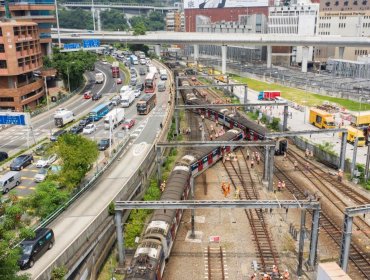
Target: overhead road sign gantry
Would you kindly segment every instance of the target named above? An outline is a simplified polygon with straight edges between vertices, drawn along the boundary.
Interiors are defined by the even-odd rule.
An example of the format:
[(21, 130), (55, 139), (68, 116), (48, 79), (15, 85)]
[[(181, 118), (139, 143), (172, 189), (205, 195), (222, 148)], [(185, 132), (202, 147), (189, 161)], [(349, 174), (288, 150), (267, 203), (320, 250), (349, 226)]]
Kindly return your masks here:
[(175, 141), (173, 142), (161, 142), (157, 143), (157, 147), (213, 147), (217, 146), (221, 147), (225, 146), (232, 147), (264, 147), (262, 146), (269, 147), (275, 147), (277, 142), (273, 141)]
[(288, 106), (288, 102), (271, 102), (267, 101), (265, 102), (259, 102), (247, 103), (229, 104), (231, 103), (223, 104), (212, 104), (192, 105), (176, 105), (176, 109), (189, 109), (208, 108), (216, 108), (237, 107), (247, 107), (266, 106)]
[(29, 114), (25, 113), (21, 113), (4, 111), (0, 111), (0, 125), (21, 125), (26, 126), (24, 125), (29, 125), (29, 119), (30, 121)]

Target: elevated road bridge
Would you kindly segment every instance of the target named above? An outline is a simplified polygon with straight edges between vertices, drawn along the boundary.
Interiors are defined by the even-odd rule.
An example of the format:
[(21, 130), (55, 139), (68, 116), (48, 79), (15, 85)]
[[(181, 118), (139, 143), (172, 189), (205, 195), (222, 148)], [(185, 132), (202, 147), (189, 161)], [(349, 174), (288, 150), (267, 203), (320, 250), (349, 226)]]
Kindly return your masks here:
[(165, 12), (178, 10), (179, 9), (178, 5), (174, 6), (164, 6), (152, 4), (129, 3), (121, 3), (123, 2), (115, 3), (111, 2), (109, 3), (105, 3), (95, 2), (92, 6), (92, 2), (66, 2), (68, 3), (63, 3), (60, 5), (69, 8), (85, 8), (92, 9), (90, 8), (101, 9), (106, 9), (113, 8), (127, 10), (153, 11), (160, 11)]

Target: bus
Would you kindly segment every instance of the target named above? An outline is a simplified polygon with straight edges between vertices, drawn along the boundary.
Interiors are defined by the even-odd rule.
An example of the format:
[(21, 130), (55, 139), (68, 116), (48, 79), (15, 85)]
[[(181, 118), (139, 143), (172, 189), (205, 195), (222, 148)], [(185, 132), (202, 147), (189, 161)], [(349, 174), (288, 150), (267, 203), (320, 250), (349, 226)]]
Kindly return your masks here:
[(153, 94), (145, 94), (137, 103), (137, 113), (143, 115), (143, 114), (145, 115), (149, 113), (156, 105), (156, 95), (155, 93)]
[(146, 77), (145, 80), (145, 93), (154, 93), (156, 87), (155, 80), (155, 73), (151, 72), (149, 72)]
[(112, 73), (112, 78), (119, 78), (120, 76), (119, 62), (115, 61), (114, 61), (111, 67)]
[(107, 104), (101, 104), (99, 105), (91, 111), (89, 115), (94, 121), (98, 121), (99, 120), (109, 112), (109, 108)]

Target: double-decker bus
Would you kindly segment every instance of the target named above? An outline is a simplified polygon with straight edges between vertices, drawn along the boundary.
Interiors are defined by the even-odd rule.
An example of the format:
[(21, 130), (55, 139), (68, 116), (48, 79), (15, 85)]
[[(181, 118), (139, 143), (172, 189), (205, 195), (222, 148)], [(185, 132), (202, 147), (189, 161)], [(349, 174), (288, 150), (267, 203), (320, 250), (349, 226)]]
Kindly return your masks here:
[(149, 113), (156, 105), (156, 95), (155, 93), (153, 94), (145, 94), (137, 103), (137, 113), (143, 115), (143, 114), (145, 115)]
[(156, 86), (155, 81), (155, 73), (151, 72), (149, 72), (146, 77), (145, 80), (145, 93), (154, 93), (155, 91)]
[(101, 104), (99, 105), (91, 111), (89, 115), (94, 121), (98, 121), (99, 120), (109, 112), (109, 109), (108, 104)]
[(111, 67), (112, 73), (112, 78), (119, 78), (120, 76), (119, 62), (115, 61), (116, 62), (113, 62)]

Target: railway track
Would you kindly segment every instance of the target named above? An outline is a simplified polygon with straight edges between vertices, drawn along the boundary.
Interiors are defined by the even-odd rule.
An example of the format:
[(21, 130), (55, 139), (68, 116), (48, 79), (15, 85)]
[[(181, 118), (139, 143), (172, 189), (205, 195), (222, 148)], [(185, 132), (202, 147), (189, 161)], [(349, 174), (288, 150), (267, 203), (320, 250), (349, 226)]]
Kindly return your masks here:
[[(352, 242), (350, 246), (350, 251), (349, 255), (350, 265), (353, 265), (365, 278), (363, 279), (370, 279), (370, 257), (369, 253), (364, 252), (360, 247)], [(325, 211), (321, 211), (320, 226), (325, 232), (334, 242), (338, 246), (338, 250), (341, 246), (342, 234), (342, 222), (340, 225), (337, 221), (333, 221), (330, 217)], [(285, 181), (286, 187), (293, 195), (296, 199), (301, 200), (307, 199), (307, 193), (300, 184), (296, 184), (293, 179), (288, 176), (288, 173), (283, 171), (280, 167), (275, 164), (275, 171), (274, 175), (281, 181)]]
[(205, 279), (214, 280), (223, 280), (228, 279), (228, 276), (226, 260), (226, 254), (224, 250), (221, 246), (208, 246), (208, 247), (204, 249), (205, 261)]
[[(271, 270), (273, 265), (277, 265), (278, 267), (279, 258), (276, 247), (271, 236), (264, 214), (260, 209), (244, 209), (250, 224), (257, 253), (258, 258), (260, 259), (260, 268), (265, 272)], [(247, 161), (243, 151), (236, 152), (237, 157), (237, 161), (230, 160), (223, 163), (234, 188), (243, 187), (239, 194), (241, 199), (250, 200), (258, 200), (259, 198), (258, 192), (251, 174), (251, 171), (247, 163)]]

